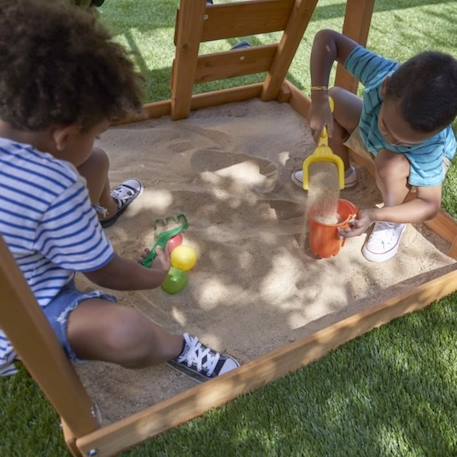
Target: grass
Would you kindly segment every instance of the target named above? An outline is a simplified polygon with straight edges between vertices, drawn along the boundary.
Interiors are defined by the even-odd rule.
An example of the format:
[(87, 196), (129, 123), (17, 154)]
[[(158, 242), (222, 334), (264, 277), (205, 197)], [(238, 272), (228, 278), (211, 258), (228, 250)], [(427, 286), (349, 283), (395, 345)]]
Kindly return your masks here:
[[(403, 318), (345, 345), (321, 360), (252, 394), (247, 395), (180, 428), (169, 432), (125, 454), (129, 457), (164, 456), (341, 456), (449, 457), (457, 455), (457, 320), (456, 313), (457, 295), (452, 295), (420, 313)], [(131, 49), (135, 62), (147, 78), (147, 99), (154, 100), (169, 98), (170, 67), (174, 52), (173, 35), (176, 1), (155, 0), (152, 8), (150, 0), (107, 0), (102, 9), (102, 18), (116, 35), (116, 39)], [(437, 49), (452, 54), (457, 47), (457, 37), (452, 18), (457, 16), (457, 2), (447, 0), (377, 0), (368, 47), (384, 55), (401, 61), (424, 49)], [(57, 417), (26, 372), (22, 369), (17, 377), (0, 380), (0, 422), (2, 426), (0, 457), (67, 456)], [(308, 61), (312, 37), (317, 30), (328, 27), (341, 29), (345, 3), (340, 0), (322, 0), (290, 70), (290, 79), (304, 90), (309, 86)], [(457, 170), (452, 166), (446, 183), (443, 205), (452, 215), (457, 215)], [(228, 49), (236, 40), (204, 44), (202, 52)], [(277, 34), (255, 36), (253, 43), (270, 43), (277, 39)], [(226, 82), (203, 86), (200, 90), (227, 86)], [(242, 83), (256, 81), (256, 77), (241, 78)]]

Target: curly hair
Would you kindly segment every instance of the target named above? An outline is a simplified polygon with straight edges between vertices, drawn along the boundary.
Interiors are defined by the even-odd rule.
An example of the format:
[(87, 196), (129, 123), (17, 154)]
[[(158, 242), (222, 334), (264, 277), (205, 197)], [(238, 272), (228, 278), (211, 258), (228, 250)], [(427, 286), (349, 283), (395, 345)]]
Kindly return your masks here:
[(68, 125), (76, 123), (87, 129), (104, 120), (110, 121), (121, 118), (134, 111), (141, 110), (142, 80), (122, 47), (112, 41), (110, 34), (98, 23), (93, 15), (60, 0), (0, 0), (0, 118), (17, 129), (35, 131), (45, 129), (53, 125)]
[(386, 96), (400, 100), (400, 108), (404, 118), (414, 130), (427, 133), (444, 128), (452, 122), (457, 114), (457, 60), (448, 54), (431, 51), (426, 51), (415, 56), (404, 63), (395, 71), (387, 82), (386, 89)]

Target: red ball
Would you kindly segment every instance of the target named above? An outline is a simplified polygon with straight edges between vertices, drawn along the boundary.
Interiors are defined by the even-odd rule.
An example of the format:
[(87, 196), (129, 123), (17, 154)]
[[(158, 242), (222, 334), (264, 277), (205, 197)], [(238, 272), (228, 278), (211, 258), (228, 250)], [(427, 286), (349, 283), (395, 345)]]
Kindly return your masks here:
[(184, 239), (183, 235), (179, 234), (173, 238), (167, 243), (167, 247), (169, 254), (177, 247), (182, 244)]

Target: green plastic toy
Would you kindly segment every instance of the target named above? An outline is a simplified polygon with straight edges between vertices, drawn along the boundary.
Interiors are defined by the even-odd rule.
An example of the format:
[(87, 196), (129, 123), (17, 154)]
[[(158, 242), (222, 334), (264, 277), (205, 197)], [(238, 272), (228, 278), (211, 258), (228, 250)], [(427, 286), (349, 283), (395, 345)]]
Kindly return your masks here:
[(165, 227), (171, 224), (179, 224), (179, 226), (172, 229), (166, 231), (162, 231), (158, 236), (157, 240), (151, 250), (149, 255), (144, 259), (143, 264), (145, 267), (150, 268), (153, 262), (157, 256), (156, 248), (160, 246), (163, 251), (166, 247), (168, 242), (173, 238), (185, 231), (189, 229), (189, 224), (185, 215), (183, 214), (179, 214), (175, 217), (170, 217), (163, 219), (156, 219), (154, 224), (154, 228), (156, 232), (160, 232)]

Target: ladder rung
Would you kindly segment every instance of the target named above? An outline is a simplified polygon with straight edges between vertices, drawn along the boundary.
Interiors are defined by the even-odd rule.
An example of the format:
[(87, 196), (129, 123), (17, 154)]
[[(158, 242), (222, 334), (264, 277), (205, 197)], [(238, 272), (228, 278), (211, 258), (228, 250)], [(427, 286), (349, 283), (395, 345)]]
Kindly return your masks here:
[(236, 50), (199, 56), (198, 59), (195, 79), (195, 83), (200, 83), (246, 75), (264, 72), (269, 70), (278, 46), (274, 44), (272, 45), (260, 46), (252, 48)]
[(249, 1), (208, 6), (206, 10), (206, 18), (204, 22), (202, 38), (201, 42), (237, 37), (247, 36), (284, 30), (288, 22), (291, 10), (294, 4), (294, 0), (253, 0)]

